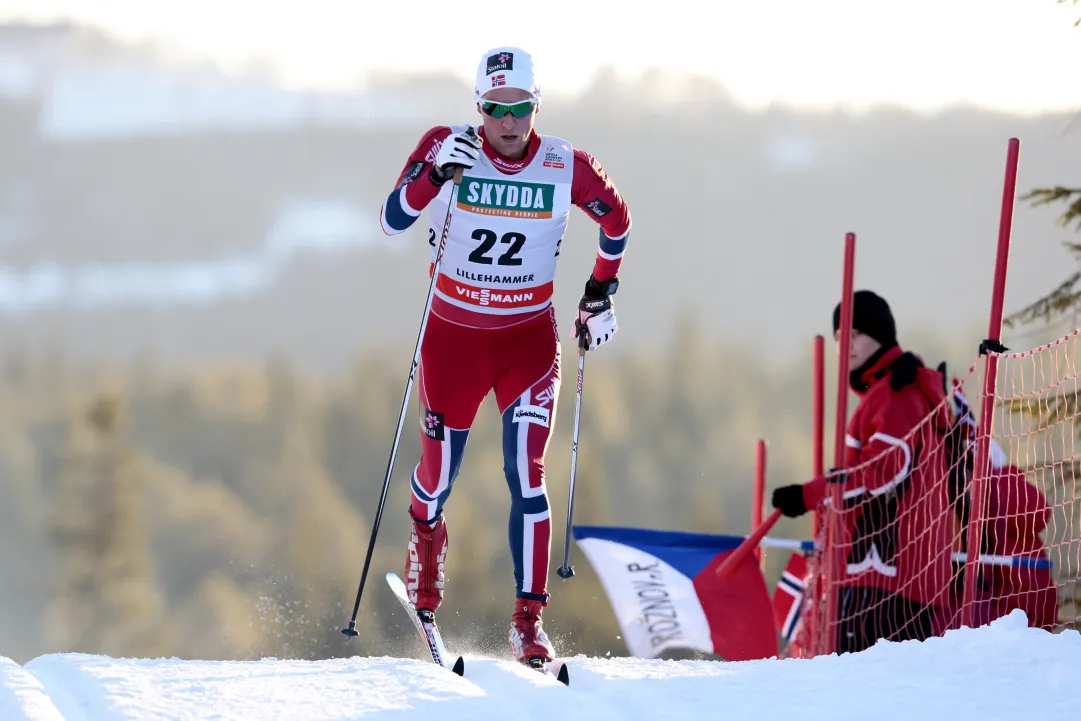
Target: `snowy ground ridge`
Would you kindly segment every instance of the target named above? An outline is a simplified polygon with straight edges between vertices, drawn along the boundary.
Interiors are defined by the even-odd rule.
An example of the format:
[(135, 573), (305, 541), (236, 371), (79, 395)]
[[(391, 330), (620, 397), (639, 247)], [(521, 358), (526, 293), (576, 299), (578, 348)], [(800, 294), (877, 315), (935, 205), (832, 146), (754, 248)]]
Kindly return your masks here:
[(48, 654), (21, 665), (0, 656), (0, 717), (3, 721), (282, 720), (425, 719), (452, 721), (471, 719), (618, 720), (712, 718), (756, 720), (827, 717), (831, 721), (948, 718), (952, 721), (1075, 717), (1078, 670), (1081, 665), (1081, 635), (1074, 630), (1055, 634), (1028, 628), (1023, 613), (1017, 611), (985, 628), (956, 630), (925, 642), (881, 643), (860, 654), (809, 659), (771, 659), (738, 663), (573, 657), (570, 686), (508, 660), (467, 655), (465, 678), (418, 658), (360, 657), (313, 662), (271, 659), (243, 662), (166, 659), (120, 659), (84, 654)]

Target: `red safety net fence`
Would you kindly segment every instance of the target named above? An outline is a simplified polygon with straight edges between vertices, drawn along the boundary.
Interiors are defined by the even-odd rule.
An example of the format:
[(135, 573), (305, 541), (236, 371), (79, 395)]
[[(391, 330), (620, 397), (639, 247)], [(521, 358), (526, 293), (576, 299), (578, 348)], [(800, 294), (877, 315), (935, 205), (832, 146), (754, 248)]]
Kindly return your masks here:
[[(784, 655), (806, 657), (824, 653), (862, 650), (882, 638), (897, 640), (935, 636), (963, 625), (980, 626), (1020, 608), (1031, 626), (1054, 630), (1079, 627), (1078, 582), (1081, 571), (1081, 470), (1076, 450), (1081, 385), (1078, 378), (1079, 331), (1028, 352), (997, 354), (997, 379), (991, 429), (979, 428), (979, 392), (984, 382), (975, 365), (963, 379), (941, 377), (940, 402), (906, 435), (874, 438), (877, 453), (830, 475), (834, 481), (818, 511), (823, 519), (837, 519), (832, 539), (828, 521), (823, 521), (815, 539), (818, 551), (808, 553), (804, 579), (787, 579), (803, 588), (800, 619)], [(966, 561), (976, 495), (977, 448), (981, 435), (988, 446), (980, 508), (980, 551), (971, 579), (966, 579)], [(855, 439), (847, 438), (847, 458), (861, 458)], [(840, 514), (831, 514), (835, 487), (842, 501)]]
[[(1077, 448), (1079, 401), (1078, 355), (1080, 330), (1045, 345), (1023, 353), (997, 354), (998, 367), (992, 426), (986, 434), (991, 442), (990, 471), (983, 497), (983, 553), (996, 556), (980, 566), (985, 573), (969, 605), (978, 624), (1020, 607), (1027, 614), (1031, 625), (1054, 630), (1078, 627), (1078, 578), (1081, 571), (1081, 510)], [(973, 440), (982, 432), (975, 428)], [(976, 493), (970, 482), (968, 493)]]
[[(944, 366), (926, 365), (891, 390), (897, 371), (867, 392), (859, 404), (882, 405), (874, 421), (864, 424), (847, 413), (847, 354), (840, 354), (834, 460), (815, 512), (812, 548), (790, 560), (777, 590), (795, 598), (780, 625), (787, 642), (782, 654), (793, 658), (862, 650), (880, 640), (926, 639), (963, 626), (976, 627), (1016, 611), (1024, 612), (1029, 625), (1053, 632), (1078, 628), (1081, 563), (1081, 470), (1076, 452), (1081, 391), (1078, 375), (1079, 329), (1033, 350), (1011, 352), (999, 343), (1020, 142), (1009, 140), (988, 336), (977, 359), (961, 378), (948, 377)], [(850, 232), (846, 244), (839, 346), (848, 348), (856, 240)], [(820, 348), (816, 347), (816, 476), (821, 476), (822, 389)], [(758, 536), (780, 517), (776, 513), (761, 525)]]

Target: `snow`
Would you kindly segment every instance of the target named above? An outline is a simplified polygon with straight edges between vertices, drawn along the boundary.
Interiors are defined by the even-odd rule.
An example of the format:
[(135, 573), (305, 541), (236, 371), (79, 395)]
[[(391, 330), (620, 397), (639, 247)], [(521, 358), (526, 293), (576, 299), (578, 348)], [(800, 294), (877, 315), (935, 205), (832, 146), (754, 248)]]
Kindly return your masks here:
[[(570, 687), (508, 659), (467, 655), (464, 679), (421, 659), (417, 658), (358, 657), (316, 661), (266, 659), (246, 662), (167, 659), (112, 659), (104, 656), (60, 653), (41, 656), (22, 666), (0, 657), (0, 717), (6, 721), (84, 721), (293, 719), (340, 721), (359, 719), (437, 719), (441, 721), (530, 718), (595, 720), (717, 718), (754, 719), (828, 718), (832, 721), (948, 718), (955, 721), (1026, 718), (1072, 718), (1076, 713), (1075, 670), (1081, 662), (1081, 636), (1075, 630), (1054, 634), (1027, 627), (1023, 612), (1017, 611), (985, 628), (956, 630), (925, 642), (881, 643), (860, 654), (809, 659), (762, 660), (739, 663), (572, 657)], [(443, 629), (452, 649), (453, 632)]]
[[(134, 67), (94, 68), (68, 68), (52, 77), (42, 91), (41, 134), (49, 140), (84, 140), (223, 129), (248, 131), (318, 124), (375, 127), (424, 114), (424, 98), (413, 99), (373, 94), (341, 94), (289, 91), (255, 80), (227, 78), (213, 74), (184, 73)], [(25, 80), (11, 83), (25, 94)], [(21, 78), (19, 74), (11, 70), (8, 77)]]
[(228, 73), (214, 65), (169, 57), (164, 50), (130, 45), (107, 38), (89, 28), (76, 26), (37, 27), (0, 24), (0, 99), (34, 100), (40, 106), (39, 131), (42, 138), (56, 142), (98, 140), (145, 135), (178, 134), (211, 130), (254, 131), (309, 126), (379, 127), (430, 116), (433, 102), (431, 95), (360, 87), (352, 92), (322, 92), (293, 90), (282, 86), (273, 76), (257, 70), (242, 74)]
[(202, 260), (166, 263), (96, 263), (70, 268), (46, 260), (21, 268), (0, 263), (0, 315), (21, 317), (43, 308), (59, 306), (88, 309), (134, 304), (153, 306), (212, 303), (231, 298), (250, 296), (271, 286), (287, 270), (290, 263), (301, 256), (338, 257), (361, 248), (380, 248), (390, 252), (403, 252), (407, 247), (399, 238), (389, 237), (378, 231), (378, 221), (350, 201), (330, 198), (295, 199), (284, 204), (270, 226), (262, 246), (249, 252)]
[(0, 719), (27, 719), (33, 721), (60, 721), (64, 719), (50, 698), (41, 681), (31, 673), (8, 658), (0, 657)]

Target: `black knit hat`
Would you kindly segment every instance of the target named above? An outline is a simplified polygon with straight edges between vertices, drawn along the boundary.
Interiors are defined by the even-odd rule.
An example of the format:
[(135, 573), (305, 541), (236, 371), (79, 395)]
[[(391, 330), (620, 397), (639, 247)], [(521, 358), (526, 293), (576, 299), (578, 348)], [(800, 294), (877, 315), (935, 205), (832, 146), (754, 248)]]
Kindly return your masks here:
[[(895, 322), (888, 304), (885, 300), (870, 290), (860, 290), (853, 293), (852, 322), (853, 328), (875, 339), (885, 348), (891, 347), (897, 344)], [(833, 314), (833, 330), (835, 334), (839, 330), (841, 307), (839, 303), (835, 308)]]

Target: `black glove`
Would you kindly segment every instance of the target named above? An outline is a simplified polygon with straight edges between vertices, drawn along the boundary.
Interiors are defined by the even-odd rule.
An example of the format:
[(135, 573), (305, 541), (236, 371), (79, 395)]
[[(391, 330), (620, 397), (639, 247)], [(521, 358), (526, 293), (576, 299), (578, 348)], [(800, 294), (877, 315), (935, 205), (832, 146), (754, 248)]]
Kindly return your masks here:
[(801, 516), (807, 512), (803, 496), (803, 488), (802, 484), (793, 484), (776, 488), (773, 492), (771, 500), (773, 508), (781, 510), (783, 515), (794, 518)]
[(610, 296), (615, 293), (618, 286), (618, 280), (599, 282), (591, 275), (585, 286), (584, 294), (580, 302), (578, 316), (575, 321), (575, 337), (579, 339), (579, 346), (591, 351), (611, 339), (618, 327)]

